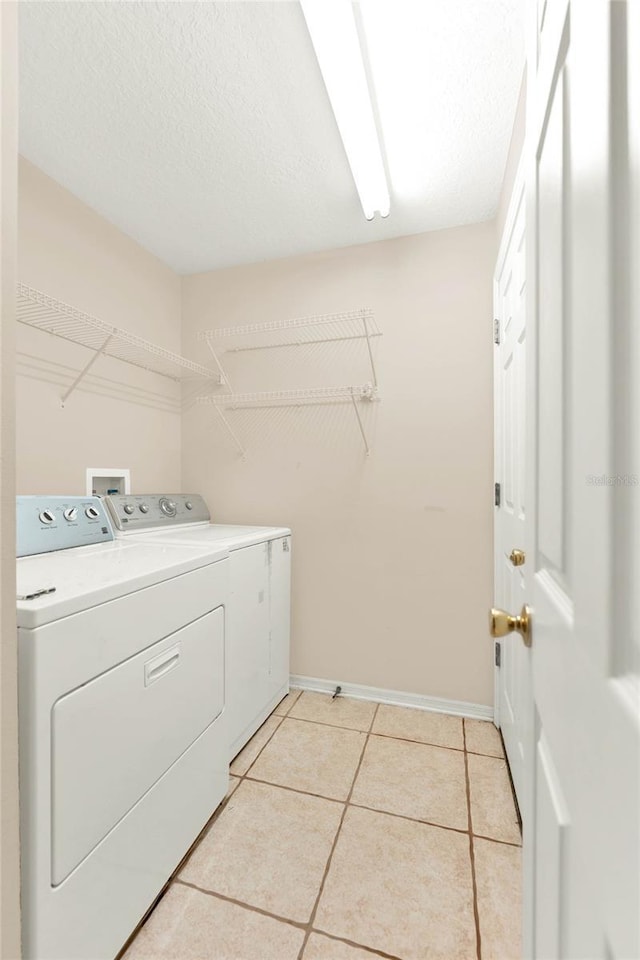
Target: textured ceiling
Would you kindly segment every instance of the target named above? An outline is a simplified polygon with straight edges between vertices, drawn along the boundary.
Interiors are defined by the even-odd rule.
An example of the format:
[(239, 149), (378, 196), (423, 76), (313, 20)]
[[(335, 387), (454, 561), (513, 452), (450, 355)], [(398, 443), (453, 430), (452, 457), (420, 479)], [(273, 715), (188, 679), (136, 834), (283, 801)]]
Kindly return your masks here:
[(20, 13), (20, 118), (23, 155), (181, 274), (337, 247), (485, 220), (495, 215), (523, 66), (522, 0), (369, 0), (377, 5), (376, 29), (368, 33), (369, 52), (391, 180), (391, 215), (385, 220), (365, 221), (298, 2), (74, 2), (22, 2)]

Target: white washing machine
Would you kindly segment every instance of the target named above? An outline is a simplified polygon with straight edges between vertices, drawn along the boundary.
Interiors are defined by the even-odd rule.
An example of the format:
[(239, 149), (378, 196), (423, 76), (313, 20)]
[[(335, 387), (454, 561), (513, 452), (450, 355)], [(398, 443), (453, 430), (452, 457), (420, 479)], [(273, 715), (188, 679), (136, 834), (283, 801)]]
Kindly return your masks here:
[(226, 710), (230, 760), (237, 754), (289, 690), (291, 532), (288, 528), (214, 524), (210, 522), (210, 514), (204, 499), (198, 495), (147, 495), (113, 495), (105, 499), (117, 535), (136, 538), (141, 542), (160, 542), (199, 545), (216, 550), (223, 546), (229, 551), (230, 589), (226, 628)]
[(112, 960), (226, 793), (228, 781), (227, 736), (224, 727), (224, 609), (228, 599), (229, 565), (226, 549), (115, 540), (103, 503), (97, 498), (23, 497), (18, 498), (17, 612), (18, 616), (23, 945), (24, 960)]

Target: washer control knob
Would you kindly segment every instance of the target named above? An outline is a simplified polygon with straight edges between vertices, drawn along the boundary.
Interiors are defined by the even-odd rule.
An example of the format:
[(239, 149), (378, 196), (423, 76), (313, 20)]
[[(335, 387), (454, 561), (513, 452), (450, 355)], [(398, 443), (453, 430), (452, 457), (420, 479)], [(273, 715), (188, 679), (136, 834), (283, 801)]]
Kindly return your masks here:
[(145, 503), (141, 504), (140, 504), (139, 508), (140, 510), (143, 514), (147, 514), (149, 510), (149, 506)]
[(188, 510), (192, 510), (193, 508), (193, 503), (190, 501), (186, 501), (185, 504), (186, 509)]
[(64, 510), (63, 515), (66, 521), (75, 521), (78, 515), (78, 511), (76, 507), (69, 507)]
[(124, 512), (128, 515), (129, 515), (133, 514), (134, 510), (134, 506), (128, 503), (124, 505)]
[(93, 506), (88, 506), (85, 510), (85, 514), (87, 518), (92, 519), (99, 519), (100, 514), (97, 508)]
[(177, 510), (176, 503), (166, 498), (161, 498), (159, 502), (160, 509), (165, 516), (172, 517), (176, 515)]
[(47, 525), (55, 522), (55, 514), (50, 510), (44, 510), (39, 514), (39, 518), (42, 523)]

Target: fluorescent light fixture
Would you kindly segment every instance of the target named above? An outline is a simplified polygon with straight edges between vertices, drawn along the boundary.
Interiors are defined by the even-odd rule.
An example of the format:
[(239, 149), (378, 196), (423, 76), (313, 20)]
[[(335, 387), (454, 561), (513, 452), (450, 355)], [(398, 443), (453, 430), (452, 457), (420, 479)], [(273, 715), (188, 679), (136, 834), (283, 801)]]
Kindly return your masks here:
[(357, 29), (351, 0), (301, 0), (301, 4), (323, 78), (341, 136), (365, 216), (370, 221), (378, 211), (385, 218), (390, 212), (390, 198)]

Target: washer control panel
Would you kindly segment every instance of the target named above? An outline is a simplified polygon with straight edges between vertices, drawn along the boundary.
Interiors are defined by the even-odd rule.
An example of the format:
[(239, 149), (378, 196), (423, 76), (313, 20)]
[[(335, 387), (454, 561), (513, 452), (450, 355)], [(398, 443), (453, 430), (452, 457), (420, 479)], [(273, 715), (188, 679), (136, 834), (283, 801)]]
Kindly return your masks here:
[(202, 497), (196, 494), (154, 494), (136, 495), (126, 494), (106, 496), (104, 500), (114, 528), (123, 533), (154, 529), (201, 522), (210, 522), (210, 514), (206, 503)]
[(61, 550), (73, 547), (110, 541), (114, 539), (110, 522), (103, 503), (98, 497), (20, 496), (16, 498), (17, 508), (17, 557)]

